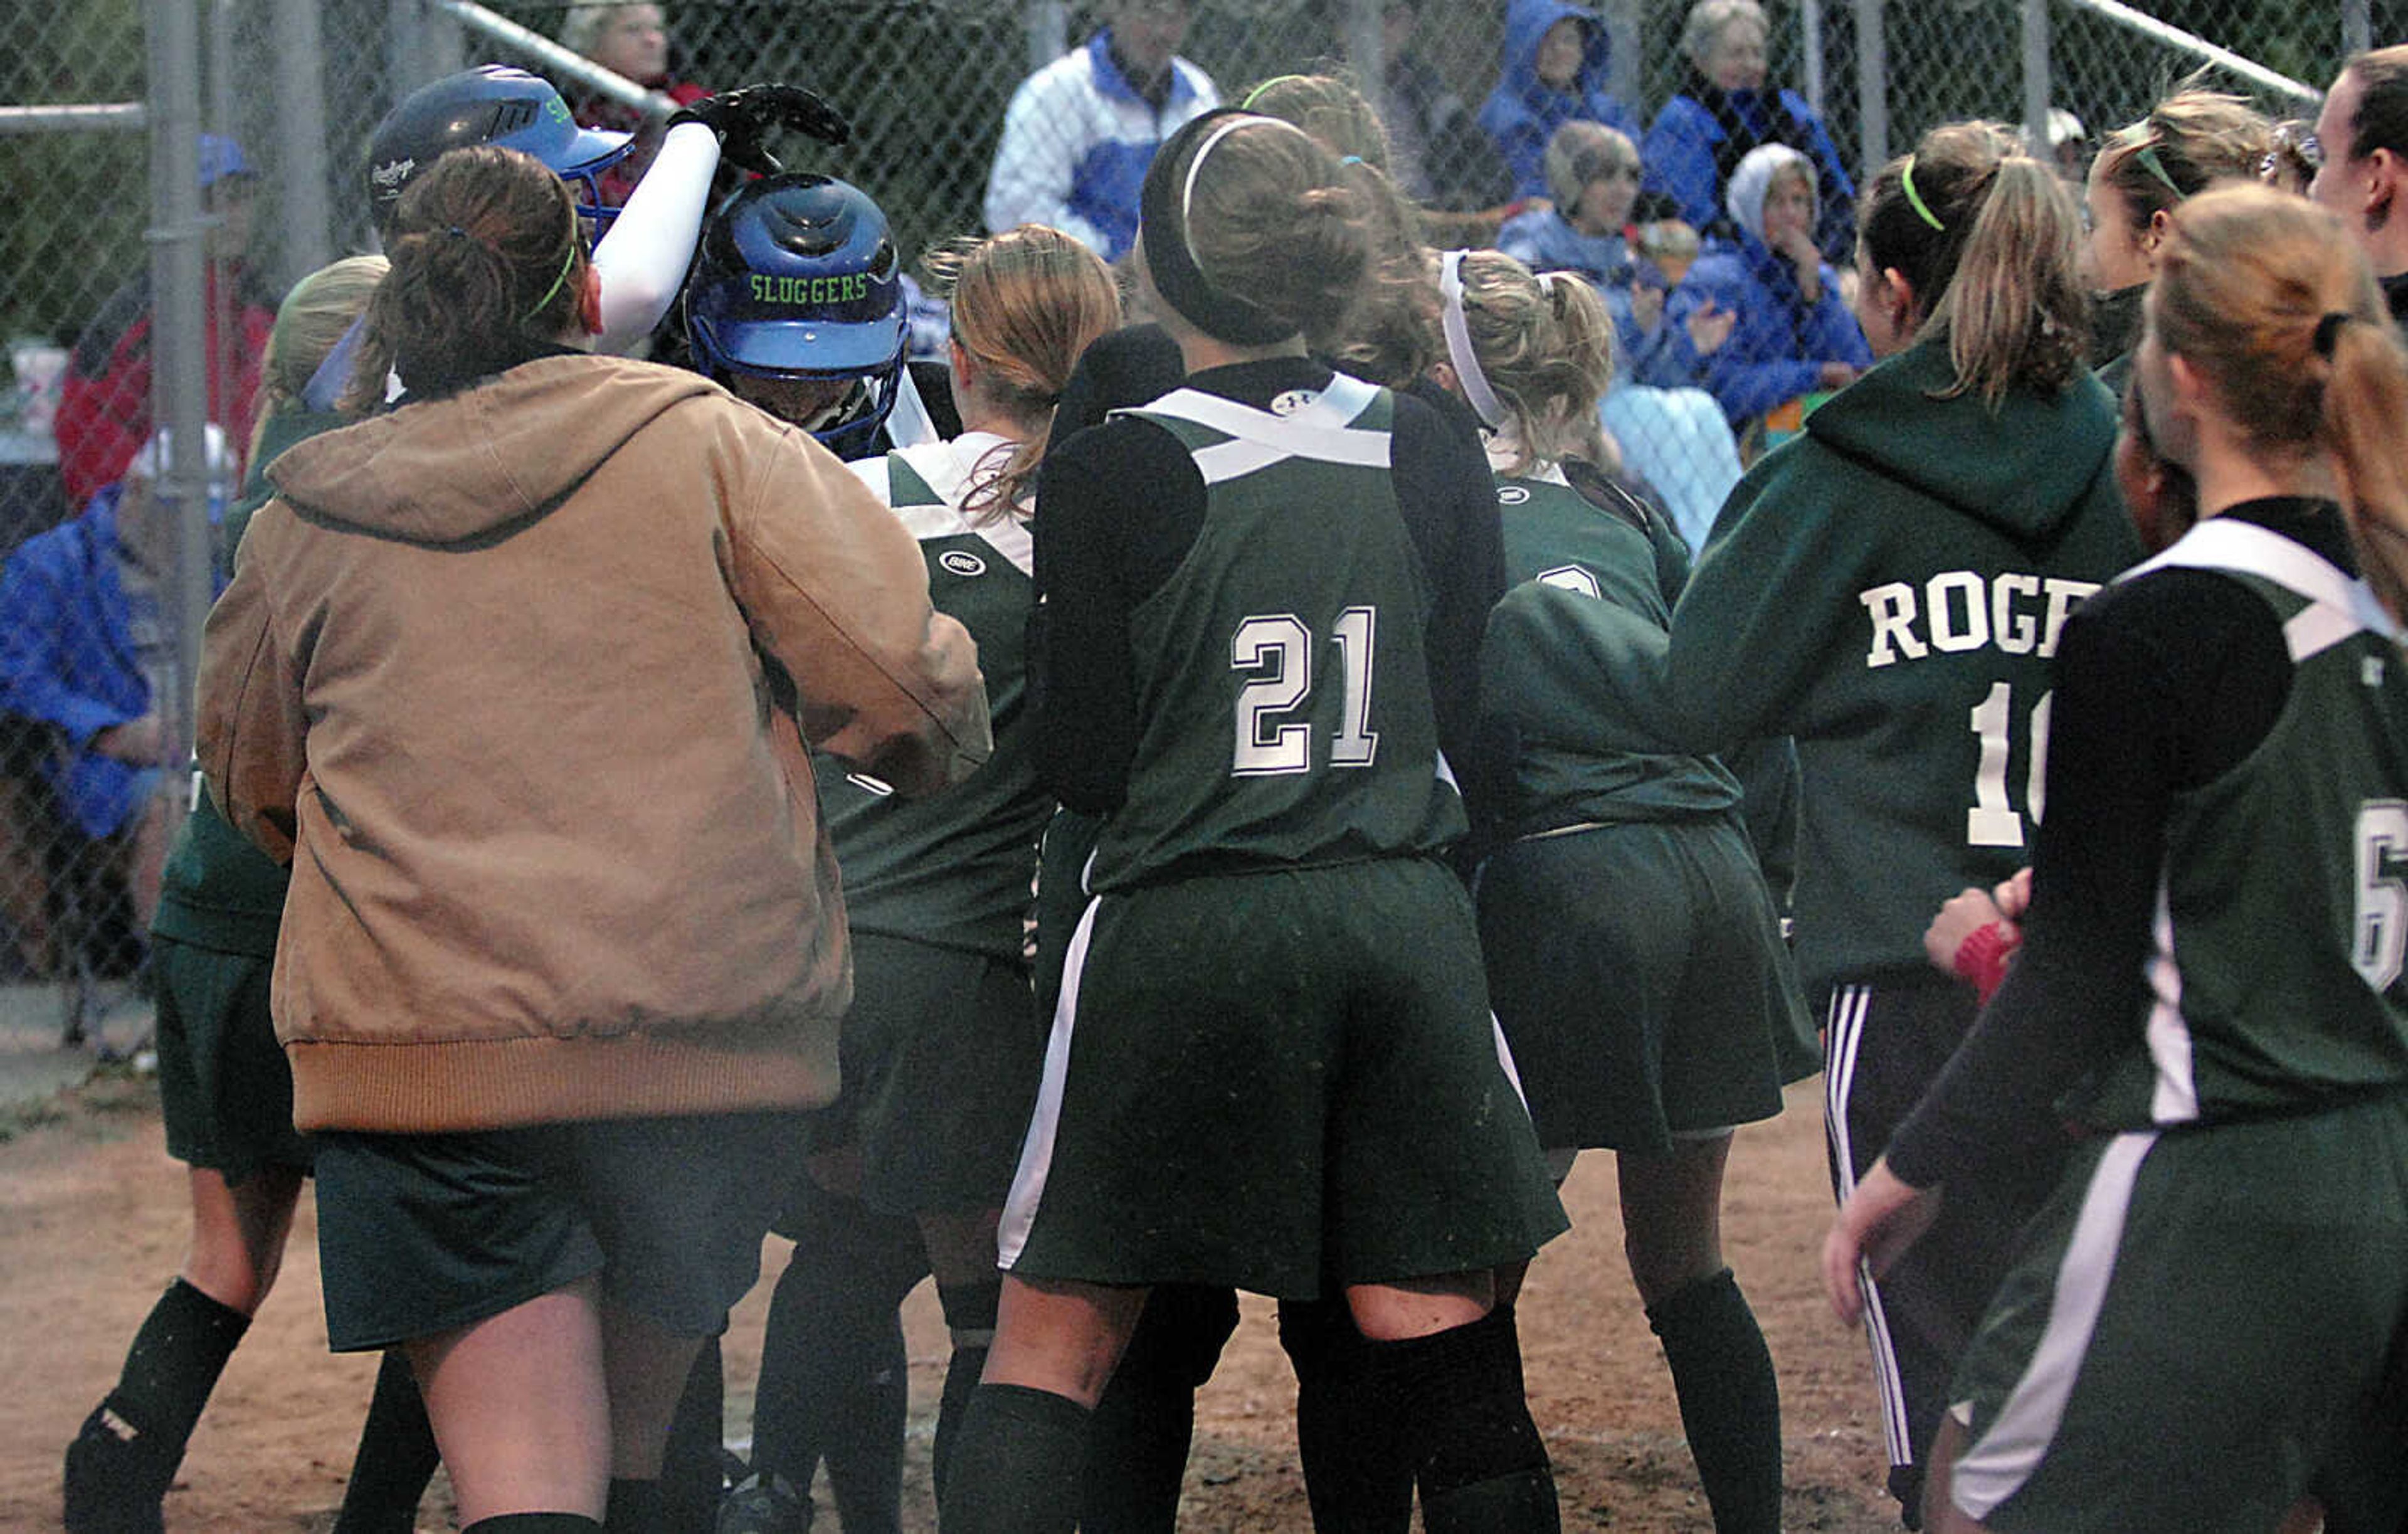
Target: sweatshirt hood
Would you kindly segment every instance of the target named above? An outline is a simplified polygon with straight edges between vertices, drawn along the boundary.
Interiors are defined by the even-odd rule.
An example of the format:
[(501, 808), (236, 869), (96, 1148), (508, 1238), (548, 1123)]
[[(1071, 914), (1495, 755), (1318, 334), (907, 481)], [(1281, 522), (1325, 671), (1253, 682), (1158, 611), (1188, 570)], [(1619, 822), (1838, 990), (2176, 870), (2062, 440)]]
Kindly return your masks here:
[(1726, 210), (1737, 227), (1760, 243), (1763, 239), (1763, 209), (1773, 178), (1784, 168), (1793, 165), (1800, 167), (1810, 186), (1816, 184), (1815, 165), (1801, 152), (1783, 143), (1765, 143), (1749, 151), (1731, 173), (1726, 194)]
[(1581, 95), (1606, 90), (1611, 49), (1609, 36), (1594, 9), (1555, 0), (1513, 0), (1508, 10), (1500, 59), (1500, 89), (1525, 99), (1555, 89), (1540, 83), (1537, 72), (1537, 55), (1545, 34), (1559, 21), (1572, 19), (1583, 22), (1584, 48), (1582, 67), (1570, 94)]
[(2116, 405), (2107, 390), (2086, 371), (2054, 397), (2019, 389), (2007, 394), (1994, 412), (1972, 394), (1945, 400), (1932, 397), (1956, 381), (1944, 337), (1925, 340), (1880, 364), (1806, 418), (1806, 432), (1815, 439), (2018, 539), (2048, 535), (2076, 513), (2100, 476), (2108, 473), (2117, 424)]
[(533, 360), (455, 394), (407, 404), (393, 412), (294, 444), (266, 472), (280, 495), (299, 511), (411, 542), (442, 544), (487, 535), (549, 509), (637, 433), (682, 401), (718, 392), (718, 386), (695, 374), (641, 362), (580, 353)]

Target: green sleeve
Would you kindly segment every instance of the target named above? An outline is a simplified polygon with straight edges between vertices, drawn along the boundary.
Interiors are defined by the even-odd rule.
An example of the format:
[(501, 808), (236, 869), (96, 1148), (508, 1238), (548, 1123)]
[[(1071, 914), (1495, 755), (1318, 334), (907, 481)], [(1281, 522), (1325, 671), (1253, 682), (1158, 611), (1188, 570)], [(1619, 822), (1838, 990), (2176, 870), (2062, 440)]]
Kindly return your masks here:
[(1806, 695), (1831, 671), (1829, 653), (1859, 609), (1855, 595), (1880, 546), (1864, 510), (1887, 488), (1805, 437), (1760, 462), (1735, 490), (1698, 561), (1675, 611), (1659, 684), (1675, 747), (1698, 753), (1721, 753), (1756, 738), (1795, 733), (1809, 722)]
[(1491, 613), (1482, 650), (1483, 701), (1488, 713), (1510, 723), (1524, 737), (1592, 750), (1662, 754), (1675, 751), (1667, 741), (1663, 686), (1666, 633), (1654, 623), (1614, 603), (1531, 580), (1511, 589)]

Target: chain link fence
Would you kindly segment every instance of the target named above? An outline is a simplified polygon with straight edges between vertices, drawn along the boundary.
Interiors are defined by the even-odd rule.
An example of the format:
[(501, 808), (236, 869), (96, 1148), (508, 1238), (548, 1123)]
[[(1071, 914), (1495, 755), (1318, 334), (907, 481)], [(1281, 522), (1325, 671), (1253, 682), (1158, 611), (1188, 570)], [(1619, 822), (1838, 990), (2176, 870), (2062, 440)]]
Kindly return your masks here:
[[(76, 541), (74, 515), (150, 430), (154, 381), (175, 372), (238, 437), (276, 295), (333, 255), (369, 248), (364, 162), (373, 123), (405, 92), (451, 70), (491, 60), (550, 69), (589, 118), (624, 112), (542, 53), (541, 40), (567, 37), (599, 53), (609, 7), (427, 0), (90, 0), (27, 10), (0, 65), (0, 187), (18, 215), (0, 230), (0, 293), (13, 385), (0, 399), (0, 550), (10, 550), (0, 681), (0, 982), (66, 983), (71, 1019), (138, 954), (150, 807), (175, 797), (95, 792), (94, 744), (166, 781), (182, 779), (179, 731), (113, 728), (177, 715), (159, 695), (194, 624), (150, 590), (193, 581), (127, 553)], [(1508, 4), (1342, 0), (684, 0), (664, 6), (670, 79), (708, 90), (774, 79), (812, 85), (852, 116), (853, 141), (834, 150), (797, 137), (775, 146), (794, 167), (842, 176), (880, 201), (907, 253), (978, 231), (1008, 108), (1024, 79), (1111, 22), (1167, 30), (1226, 100), (1277, 74), (1349, 69), (1427, 128), (1454, 106), (1469, 122), (1498, 82), (1510, 32)], [(2105, 0), (1766, 0), (1770, 79), (1808, 100), (1854, 177), (1940, 121), (1975, 115), (2028, 122), (2061, 108), (2095, 141), (2204, 65), (2212, 84), (2250, 94), (2273, 116), (2314, 116), (2314, 95), (2350, 49), (2408, 35), (2408, 3), (2191, 0), (2134, 9)], [(1642, 128), (1692, 82), (1678, 0), (1600, 0), (1594, 12), (1612, 49), (1603, 82)], [(1615, 418), (1632, 464), (1659, 487), (1713, 504), (1737, 470), (1737, 438), (1714, 411), (1676, 429), (1644, 409)], [(1414, 140), (1398, 176), (1457, 216), (1442, 224), (1450, 241), (1491, 239), (1512, 194), (1490, 166), (1445, 165), (1438, 145)], [(198, 304), (153, 305), (152, 254), (188, 235), (208, 260)], [(198, 94), (199, 141), (170, 132), (161, 77)], [(171, 216), (191, 198), (182, 176), (204, 183), (197, 221)], [(124, 385), (93, 409), (94, 380)], [(1075, 132), (1068, 113), (1036, 126)]]

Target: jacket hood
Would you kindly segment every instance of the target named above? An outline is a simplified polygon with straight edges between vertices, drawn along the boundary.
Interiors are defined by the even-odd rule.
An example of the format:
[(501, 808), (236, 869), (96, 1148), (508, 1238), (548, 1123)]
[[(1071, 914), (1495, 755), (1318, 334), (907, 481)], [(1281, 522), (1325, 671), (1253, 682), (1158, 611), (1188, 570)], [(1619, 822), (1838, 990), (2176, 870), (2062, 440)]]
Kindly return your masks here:
[(1537, 73), (1537, 55), (1543, 36), (1559, 20), (1573, 19), (1583, 22), (1585, 42), (1584, 61), (1572, 91), (1564, 93), (1581, 95), (1606, 91), (1611, 50), (1610, 39), (1595, 10), (1560, 0), (1512, 0), (1508, 11), (1501, 50), (1499, 88), (1512, 94), (1526, 98), (1554, 90), (1541, 84)]
[(1739, 229), (1758, 242), (1763, 242), (1763, 208), (1774, 176), (1792, 165), (1801, 168), (1810, 187), (1816, 184), (1816, 168), (1803, 153), (1784, 144), (1768, 143), (1750, 151), (1732, 171), (1726, 193), (1726, 210)]
[(693, 373), (625, 359), (575, 354), (533, 360), (456, 394), (405, 404), (399, 410), (294, 444), (270, 466), (266, 477), (297, 510), (408, 541), (439, 545), (489, 534), (548, 509), (638, 432), (686, 399), (717, 393), (719, 387)]
[(1807, 418), (1806, 432), (1819, 441), (2018, 539), (2046, 535), (2076, 514), (2098, 478), (2107, 473), (2117, 425), (2116, 403), (2087, 371), (2056, 397), (2015, 389), (1992, 412), (1974, 395), (1935, 400), (1956, 379), (1944, 338), (1921, 341), (1873, 368)]

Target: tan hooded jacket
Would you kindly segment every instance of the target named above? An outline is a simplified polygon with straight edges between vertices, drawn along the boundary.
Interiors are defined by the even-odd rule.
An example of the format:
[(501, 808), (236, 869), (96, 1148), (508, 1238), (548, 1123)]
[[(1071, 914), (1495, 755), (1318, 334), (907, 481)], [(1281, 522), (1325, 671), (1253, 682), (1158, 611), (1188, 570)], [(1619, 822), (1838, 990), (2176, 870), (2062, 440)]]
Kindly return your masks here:
[(302, 1127), (432, 1132), (582, 1119), (816, 1106), (836, 1093), (836, 1022), (850, 1000), (850, 960), (838, 881), (798, 731), (909, 794), (962, 778), (991, 750), (984, 695), (969, 636), (929, 606), (922, 554), (899, 523), (819, 444), (691, 374), (622, 359), (564, 354), (291, 448), (269, 473), (279, 491), (247, 529), (236, 578), (208, 621), (198, 724), (201, 766), (232, 823), (294, 868), (274, 970), (274, 1008)]

